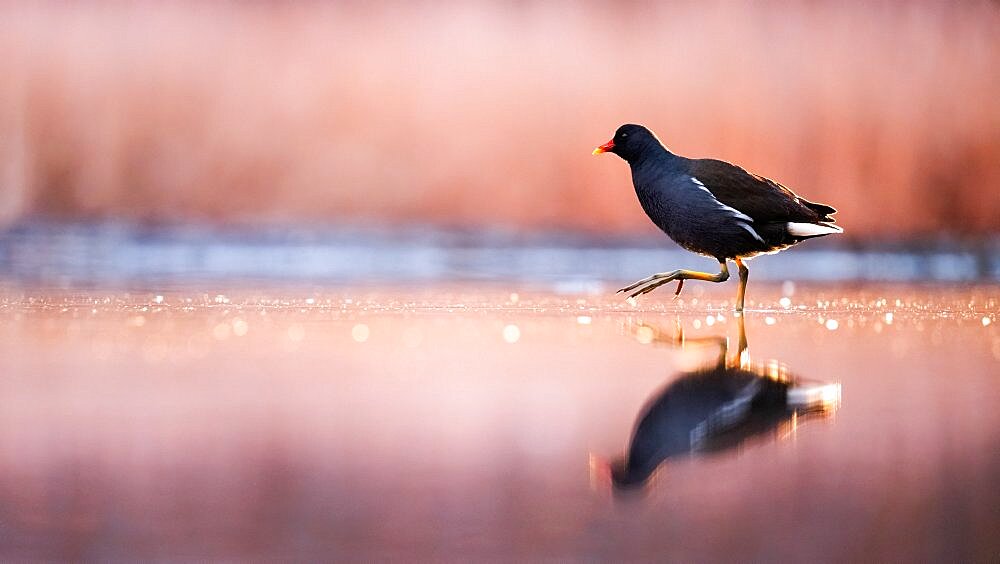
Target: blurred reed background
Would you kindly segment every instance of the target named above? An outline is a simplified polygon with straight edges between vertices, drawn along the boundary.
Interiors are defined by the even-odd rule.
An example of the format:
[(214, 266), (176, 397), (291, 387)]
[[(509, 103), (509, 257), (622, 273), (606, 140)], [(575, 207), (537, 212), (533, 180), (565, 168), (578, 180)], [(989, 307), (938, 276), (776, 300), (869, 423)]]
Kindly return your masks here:
[(222, 224), (363, 223), (571, 230), (610, 235), (654, 233), (632, 195), (624, 162), (589, 155), (623, 121), (644, 122), (681, 155), (721, 157), (781, 181), (812, 199), (835, 204), (853, 241), (989, 236), (1000, 231), (1000, 7), (990, 2), (633, 3), (493, 2), (471, 3), (241, 3), (7, 2), (0, 8), (0, 217), (5, 224), (31, 217)]

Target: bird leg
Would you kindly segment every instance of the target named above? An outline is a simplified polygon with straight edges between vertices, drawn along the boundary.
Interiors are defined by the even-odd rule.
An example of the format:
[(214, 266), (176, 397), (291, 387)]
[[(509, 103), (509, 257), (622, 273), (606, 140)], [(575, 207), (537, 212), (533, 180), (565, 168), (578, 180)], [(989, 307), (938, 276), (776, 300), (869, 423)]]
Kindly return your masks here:
[[(690, 345), (715, 345), (719, 347), (719, 351), (717, 359), (717, 368), (723, 369), (729, 366), (727, 357), (729, 349), (728, 344), (728, 339), (724, 336), (717, 335), (704, 337), (686, 338), (679, 317), (676, 321), (676, 328), (673, 336), (667, 335), (656, 326), (648, 324), (640, 324), (639, 328), (653, 329), (653, 342), (683, 349)], [(743, 354), (747, 347), (744, 324), (742, 317), (737, 317), (740, 332), (738, 353), (732, 366), (739, 366)]]
[(621, 289), (617, 292), (629, 293), (628, 297), (632, 298), (652, 291), (658, 287), (675, 280), (682, 281), (686, 279), (693, 279), (714, 282), (721, 282), (726, 281), (729, 277), (728, 267), (725, 261), (720, 261), (721, 271), (716, 274), (687, 270), (677, 270), (654, 274)]
[(679, 279), (677, 287), (674, 296), (675, 299), (679, 296), (683, 287), (684, 281), (683, 279)]
[(739, 285), (737, 298), (736, 311), (738, 312), (742, 312), (744, 308), (744, 300), (747, 282), (748, 281), (749, 271), (741, 259), (738, 256), (735, 260), (739, 270)]

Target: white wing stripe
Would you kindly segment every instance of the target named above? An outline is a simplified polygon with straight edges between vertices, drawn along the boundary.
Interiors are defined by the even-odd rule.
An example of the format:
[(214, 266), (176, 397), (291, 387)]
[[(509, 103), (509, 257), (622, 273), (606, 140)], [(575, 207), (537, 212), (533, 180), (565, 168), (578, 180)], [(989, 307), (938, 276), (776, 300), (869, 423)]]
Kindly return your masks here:
[[(727, 211), (735, 217), (752, 223), (754, 219), (736, 209), (726, 205), (719, 201), (705, 185), (695, 177), (690, 177), (694, 184), (702, 190), (709, 194), (713, 201), (723, 210)], [(757, 236), (758, 240), (759, 236)]]
[[(715, 196), (701, 181), (692, 176), (691, 181), (694, 185), (703, 190), (715, 201), (716, 205), (730, 213), (735, 218), (753, 223), (753, 218), (746, 214), (735, 208), (732, 208), (721, 202)], [(762, 243), (764, 242), (753, 228), (748, 225), (745, 225), (741, 223), (740, 226), (750, 232), (756, 239)]]
[(749, 225), (745, 223), (741, 222), (737, 222), (739, 226), (746, 230), (757, 240), (762, 243), (765, 242), (759, 234)]

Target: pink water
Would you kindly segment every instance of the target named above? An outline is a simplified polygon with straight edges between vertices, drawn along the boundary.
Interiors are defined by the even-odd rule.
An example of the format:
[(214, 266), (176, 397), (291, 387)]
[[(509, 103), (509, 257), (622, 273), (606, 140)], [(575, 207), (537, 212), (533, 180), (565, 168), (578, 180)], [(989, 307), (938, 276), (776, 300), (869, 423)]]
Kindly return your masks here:
[(47, 292), (8, 287), (0, 292), (0, 552), (5, 559), (274, 558), (520, 559), (719, 560), (990, 560), (1000, 555), (1000, 337), (997, 287), (958, 288), (893, 286), (783, 288), (759, 284), (751, 289), (754, 307), (745, 317), (751, 362), (785, 366), (791, 375), (841, 385), (841, 403), (829, 416), (791, 422), (719, 454), (669, 459), (642, 493), (617, 493), (595, 468), (623, 452), (637, 414), (648, 398), (681, 374), (713, 362), (719, 349), (690, 343), (681, 349), (654, 341), (682, 329), (686, 339), (726, 334), (735, 349), (736, 327), (729, 292), (691, 285), (681, 302), (654, 294), (633, 307), (603, 290), (594, 294), (561, 294), (521, 288), (467, 286), (309, 291)]

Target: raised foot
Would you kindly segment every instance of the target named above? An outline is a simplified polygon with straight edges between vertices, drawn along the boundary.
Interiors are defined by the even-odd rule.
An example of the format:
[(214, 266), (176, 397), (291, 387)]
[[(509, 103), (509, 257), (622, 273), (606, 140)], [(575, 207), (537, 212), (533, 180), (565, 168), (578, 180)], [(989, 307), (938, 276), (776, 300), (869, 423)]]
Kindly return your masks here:
[(680, 282), (677, 292), (675, 292), (675, 297), (679, 294), (685, 275), (685, 271), (679, 270), (655, 274), (634, 283), (619, 290), (615, 293), (628, 292), (628, 298), (633, 298), (650, 292), (663, 285), (675, 280), (679, 280)]
[[(670, 279), (680, 273), (680, 270), (675, 270), (673, 271), (653, 274), (634, 283), (620, 289), (616, 293), (628, 292), (639, 287), (655, 281), (668, 278)], [(639, 294), (634, 294), (628, 297), (633, 297)]]
[[(634, 298), (640, 295), (648, 293), (669, 282), (677, 280), (678, 286), (674, 294), (675, 298), (679, 295), (683, 287), (683, 280), (692, 279), (714, 282), (722, 282), (728, 279), (729, 275), (725, 262), (720, 261), (721, 271), (716, 274), (686, 270), (677, 270), (654, 274), (618, 290), (616, 293), (626, 293), (628, 298)], [(738, 305), (742, 308), (742, 299)]]

